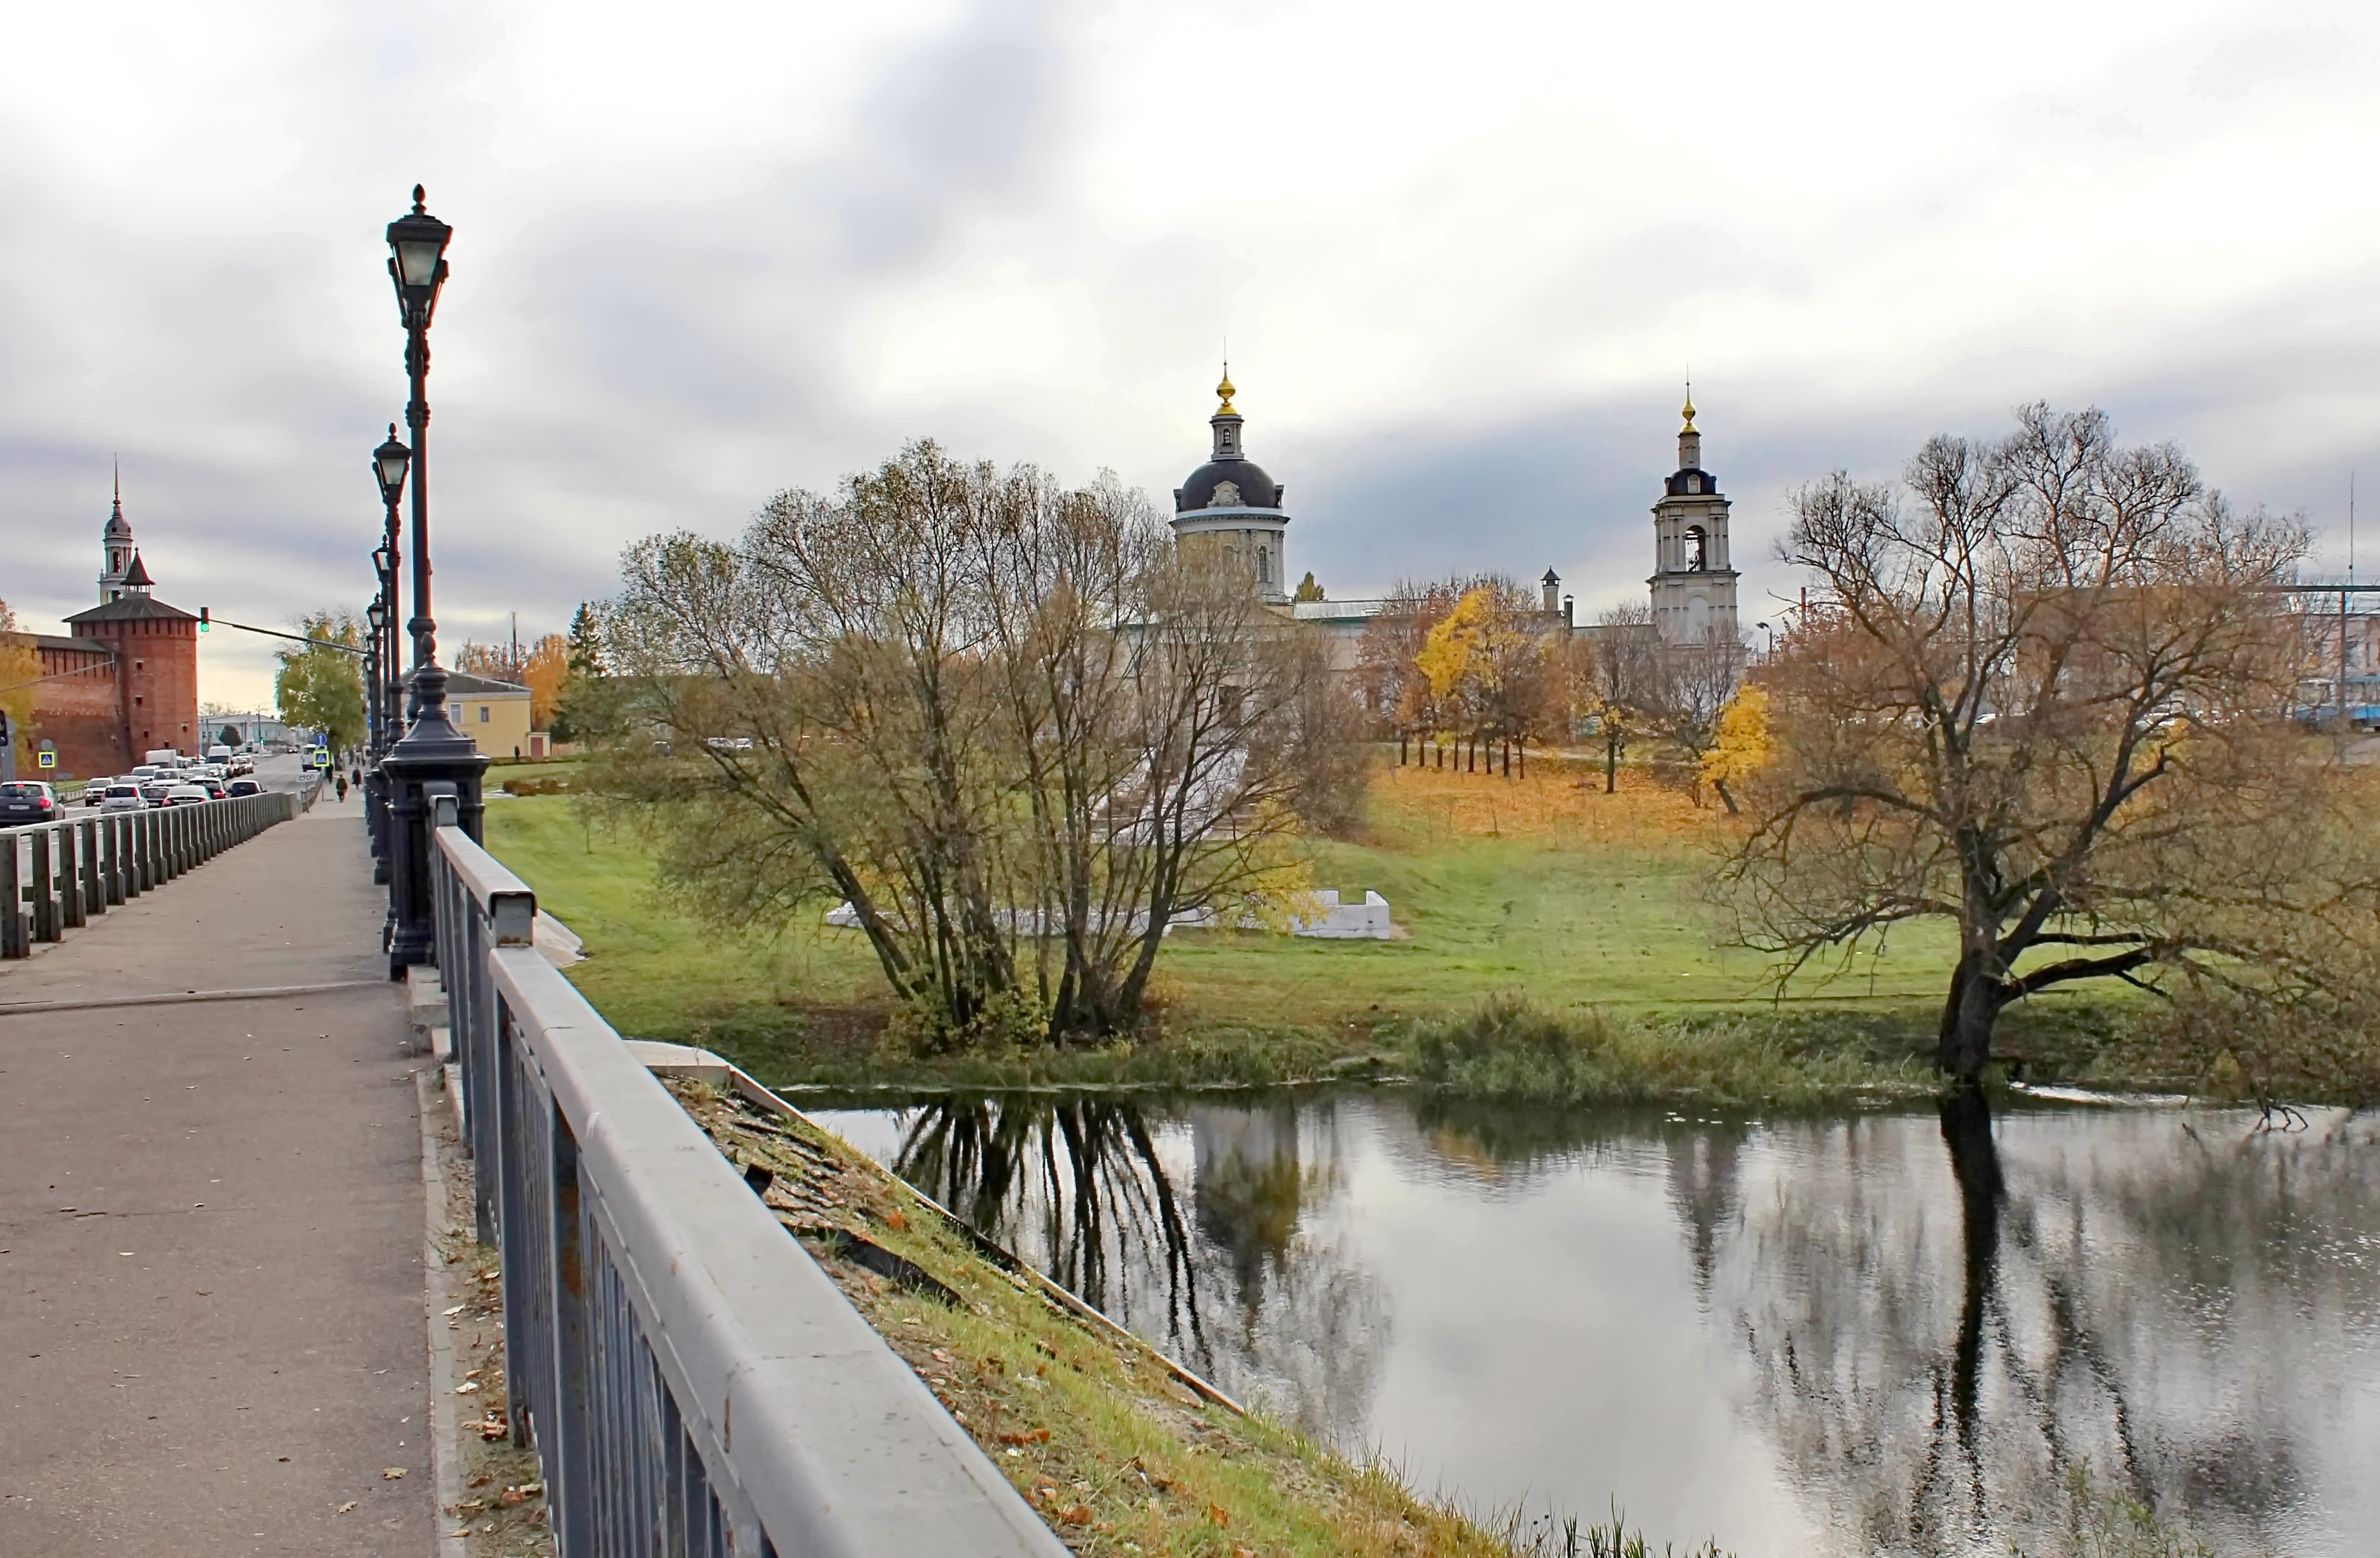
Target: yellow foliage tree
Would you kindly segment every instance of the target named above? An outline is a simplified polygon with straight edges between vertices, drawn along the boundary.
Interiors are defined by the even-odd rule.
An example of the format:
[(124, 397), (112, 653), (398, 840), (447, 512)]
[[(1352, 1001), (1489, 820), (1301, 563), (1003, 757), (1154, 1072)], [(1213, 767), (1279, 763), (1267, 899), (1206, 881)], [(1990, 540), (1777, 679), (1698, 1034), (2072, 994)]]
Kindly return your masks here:
[(0, 711), (5, 711), (16, 736), (18, 773), (29, 777), (37, 776), (33, 765), (33, 718), (37, 691), (32, 684), (41, 676), (39, 651), (30, 638), (17, 633), (15, 615), (4, 601), (0, 601)]
[(1430, 629), (1415, 662), (1427, 681), (1436, 702), (1442, 710), (1459, 707), (1461, 693), (1469, 689), (1493, 607), (1490, 591), (1485, 586), (1466, 590), (1449, 614)]
[(531, 693), (531, 729), (542, 731), (551, 729), (569, 669), (569, 641), (563, 634), (550, 633), (538, 639), (525, 658), (520, 677)]
[(1725, 703), (1717, 720), (1711, 746), (1700, 756), (1700, 777), (1714, 787), (1731, 814), (1739, 809), (1729, 786), (1730, 782), (1748, 778), (1768, 763), (1772, 751), (1768, 693), (1757, 684), (1745, 684)]

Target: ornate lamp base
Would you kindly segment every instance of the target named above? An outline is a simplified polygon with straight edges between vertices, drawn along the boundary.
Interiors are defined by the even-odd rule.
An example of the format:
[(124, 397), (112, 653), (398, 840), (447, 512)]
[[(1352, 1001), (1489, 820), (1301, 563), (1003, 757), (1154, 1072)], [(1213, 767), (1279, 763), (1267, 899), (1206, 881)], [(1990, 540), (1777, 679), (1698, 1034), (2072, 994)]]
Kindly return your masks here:
[(444, 708), (447, 671), (431, 663), (414, 674), (413, 693), (419, 713), (379, 766), (389, 792), (390, 893), (395, 923), (387, 946), (391, 979), (401, 979), (407, 967), (436, 963), (435, 922), (430, 866), (431, 834), (442, 802), (451, 799), (456, 822), (476, 843), (483, 838), (482, 775), (491, 762), (447, 718)]

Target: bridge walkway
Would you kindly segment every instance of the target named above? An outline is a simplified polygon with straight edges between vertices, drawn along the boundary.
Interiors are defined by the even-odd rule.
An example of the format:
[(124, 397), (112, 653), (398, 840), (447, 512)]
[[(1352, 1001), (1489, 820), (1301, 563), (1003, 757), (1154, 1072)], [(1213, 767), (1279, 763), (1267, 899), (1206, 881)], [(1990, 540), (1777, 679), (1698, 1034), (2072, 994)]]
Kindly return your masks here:
[[(378, 951), (383, 896), (370, 884), (359, 797), (339, 805), (326, 794), (317, 806), (0, 971), (0, 1553), (11, 1554), (428, 1554), (436, 1541), (427, 1425), (421, 1151), (406, 1002)], [(295, 987), (302, 993), (194, 1001), (191, 993)]]

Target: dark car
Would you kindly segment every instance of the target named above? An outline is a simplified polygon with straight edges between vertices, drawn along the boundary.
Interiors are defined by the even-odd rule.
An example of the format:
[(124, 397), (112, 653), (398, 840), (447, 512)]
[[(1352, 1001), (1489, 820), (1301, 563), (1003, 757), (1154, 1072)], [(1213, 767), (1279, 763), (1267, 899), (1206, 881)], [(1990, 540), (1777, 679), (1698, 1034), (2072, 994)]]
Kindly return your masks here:
[(208, 775), (194, 775), (189, 782), (205, 790), (210, 799), (226, 799), (226, 790), (222, 778)]
[(225, 795), (231, 798), (264, 793), (264, 786), (261, 782), (251, 778), (237, 778), (225, 786)]
[(0, 782), (0, 825), (18, 825), (56, 820), (61, 813), (52, 787), (47, 782), (30, 781)]
[(140, 795), (143, 801), (152, 808), (161, 808), (167, 805), (168, 791), (174, 786), (166, 781), (159, 780), (144, 784), (140, 786)]

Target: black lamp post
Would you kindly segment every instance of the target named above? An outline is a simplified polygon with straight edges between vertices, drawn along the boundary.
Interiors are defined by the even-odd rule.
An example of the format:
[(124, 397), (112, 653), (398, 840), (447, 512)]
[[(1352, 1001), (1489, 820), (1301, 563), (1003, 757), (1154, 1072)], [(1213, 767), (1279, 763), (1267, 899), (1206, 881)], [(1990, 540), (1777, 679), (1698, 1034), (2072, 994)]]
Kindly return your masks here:
[(372, 452), (372, 469), (384, 506), (384, 533), (382, 546), (374, 552), (385, 606), (384, 640), (382, 661), (383, 687), (375, 691), (383, 698), (389, 734), (384, 740), (382, 756), (394, 742), (395, 727), (399, 724), (398, 681), (402, 659), (395, 635), (402, 570), (400, 546), (402, 531), (400, 510), (412, 450), (395, 437), (395, 424), (390, 425), (386, 440)]
[(446, 672), (436, 664), (431, 602), (427, 491), (428, 334), (440, 289), (449, 272), (443, 255), (453, 229), (425, 212), (421, 186), (415, 187), (413, 211), (390, 224), (385, 234), (393, 254), (388, 264), (407, 334), (407, 363), (411, 387), (406, 418), (411, 439), (413, 604), (406, 627), (414, 646), (406, 732), (381, 762), (390, 796), (390, 889), (395, 925), (387, 947), (392, 978), (399, 978), (407, 967), (435, 961), (435, 931), (430, 866), (432, 829), (450, 819), (476, 841), (483, 835), (480, 780), (489, 761), (448, 719), (445, 707)]
[(372, 554), (379, 590), (365, 611), (370, 634), (364, 663), (369, 738), (363, 789), (369, 843), (373, 863), (372, 881), (379, 885), (388, 881), (388, 864), (385, 782), (378, 767), (392, 739), (388, 726), (394, 711), (388, 699), (386, 672), (388, 606), (391, 587), (388, 549), (381, 547)]
[[(375, 650), (370, 701), (376, 712), (376, 736), (365, 788), (374, 861), (373, 882), (379, 885), (390, 882), (393, 846), (388, 781), (378, 766), (396, 741), (400, 724), (400, 690), (397, 679), (403, 665), (395, 636), (402, 571), (399, 548), (401, 503), (411, 450), (397, 439), (393, 422), (384, 442), (371, 453), (371, 469), (384, 506), (383, 542), (372, 554), (380, 593), (370, 616)], [(395, 930), (395, 905), (393, 897), (383, 927), (384, 944)]]

